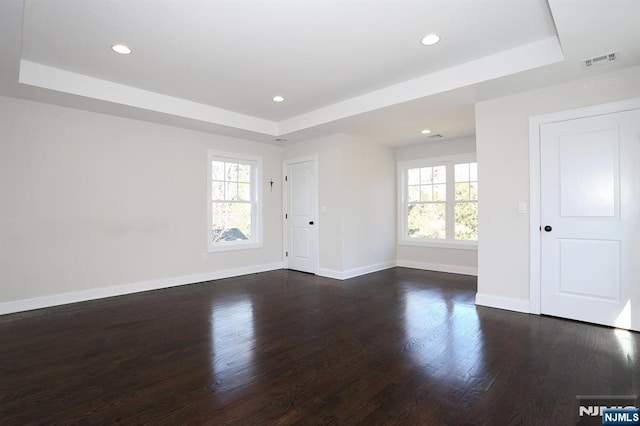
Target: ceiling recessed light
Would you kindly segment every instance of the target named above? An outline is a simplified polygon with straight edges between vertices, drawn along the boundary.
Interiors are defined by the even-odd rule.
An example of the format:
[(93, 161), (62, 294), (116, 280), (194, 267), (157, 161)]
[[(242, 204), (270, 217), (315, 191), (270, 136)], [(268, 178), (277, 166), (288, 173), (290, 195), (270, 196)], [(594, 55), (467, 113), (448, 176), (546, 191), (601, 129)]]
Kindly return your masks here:
[(420, 132), (423, 134), (427, 134), (431, 133), (431, 130), (427, 129), (425, 129)]
[(421, 43), (424, 45), (429, 46), (434, 45), (440, 41), (440, 37), (438, 35), (434, 34), (429, 34), (422, 38)]
[(111, 47), (111, 48), (114, 52), (125, 55), (128, 55), (132, 53), (132, 50), (127, 46), (123, 44), (116, 44), (112, 46)]
[(284, 97), (280, 96), (274, 96), (273, 99), (274, 102), (283, 102), (285, 100)]

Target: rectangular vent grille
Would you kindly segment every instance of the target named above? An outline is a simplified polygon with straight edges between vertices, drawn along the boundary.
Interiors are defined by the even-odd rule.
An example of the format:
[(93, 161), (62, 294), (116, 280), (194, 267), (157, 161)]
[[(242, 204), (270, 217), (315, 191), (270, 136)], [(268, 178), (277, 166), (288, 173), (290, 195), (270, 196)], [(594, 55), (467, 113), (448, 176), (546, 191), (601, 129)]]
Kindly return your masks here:
[(609, 63), (613, 62), (617, 60), (619, 56), (618, 51), (610, 53), (591, 58), (584, 60), (583, 64), (585, 68), (589, 68), (600, 65), (605, 65)]

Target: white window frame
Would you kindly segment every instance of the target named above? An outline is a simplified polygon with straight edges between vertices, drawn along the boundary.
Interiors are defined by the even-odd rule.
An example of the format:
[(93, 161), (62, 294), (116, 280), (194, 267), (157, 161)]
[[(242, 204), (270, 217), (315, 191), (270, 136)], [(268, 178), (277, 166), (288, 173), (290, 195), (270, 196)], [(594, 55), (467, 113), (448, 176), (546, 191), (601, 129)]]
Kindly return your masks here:
[[(477, 162), (475, 153), (443, 157), (437, 157), (397, 162), (398, 184), (398, 245), (444, 248), (471, 250), (477, 250), (478, 241), (454, 240), (455, 212), (455, 164), (460, 164)], [(407, 229), (408, 213), (408, 198), (407, 194), (408, 182), (408, 169), (427, 167), (435, 166), (446, 166), (446, 233), (447, 239), (409, 238)]]
[[(214, 252), (234, 250), (253, 249), (263, 247), (262, 236), (262, 205), (261, 190), (260, 186), (262, 169), (262, 158), (258, 157), (235, 153), (224, 152), (213, 150), (208, 150), (207, 181), (207, 232), (206, 232), (208, 252)], [(211, 230), (213, 225), (212, 210), (213, 199), (212, 192), (212, 161), (222, 161), (239, 163), (251, 165), (251, 203), (252, 207), (251, 216), (251, 239), (239, 241), (212, 242), (211, 237)]]

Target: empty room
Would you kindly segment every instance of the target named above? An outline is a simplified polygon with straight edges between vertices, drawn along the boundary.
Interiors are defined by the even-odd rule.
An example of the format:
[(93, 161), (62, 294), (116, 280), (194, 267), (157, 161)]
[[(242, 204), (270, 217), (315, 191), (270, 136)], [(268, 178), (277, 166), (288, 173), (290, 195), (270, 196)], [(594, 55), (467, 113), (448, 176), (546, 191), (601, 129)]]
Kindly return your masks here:
[(286, 424), (563, 425), (640, 424), (640, 30), (639, 0), (0, 0), (0, 424)]

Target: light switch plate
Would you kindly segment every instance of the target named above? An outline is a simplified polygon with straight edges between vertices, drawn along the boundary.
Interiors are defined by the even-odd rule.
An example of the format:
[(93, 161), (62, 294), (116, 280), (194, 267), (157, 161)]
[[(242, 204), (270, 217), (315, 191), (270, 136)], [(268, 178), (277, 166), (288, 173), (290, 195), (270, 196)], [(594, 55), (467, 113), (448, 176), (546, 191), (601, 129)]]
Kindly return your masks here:
[(522, 214), (527, 213), (527, 206), (526, 202), (520, 202), (518, 205), (518, 212)]

